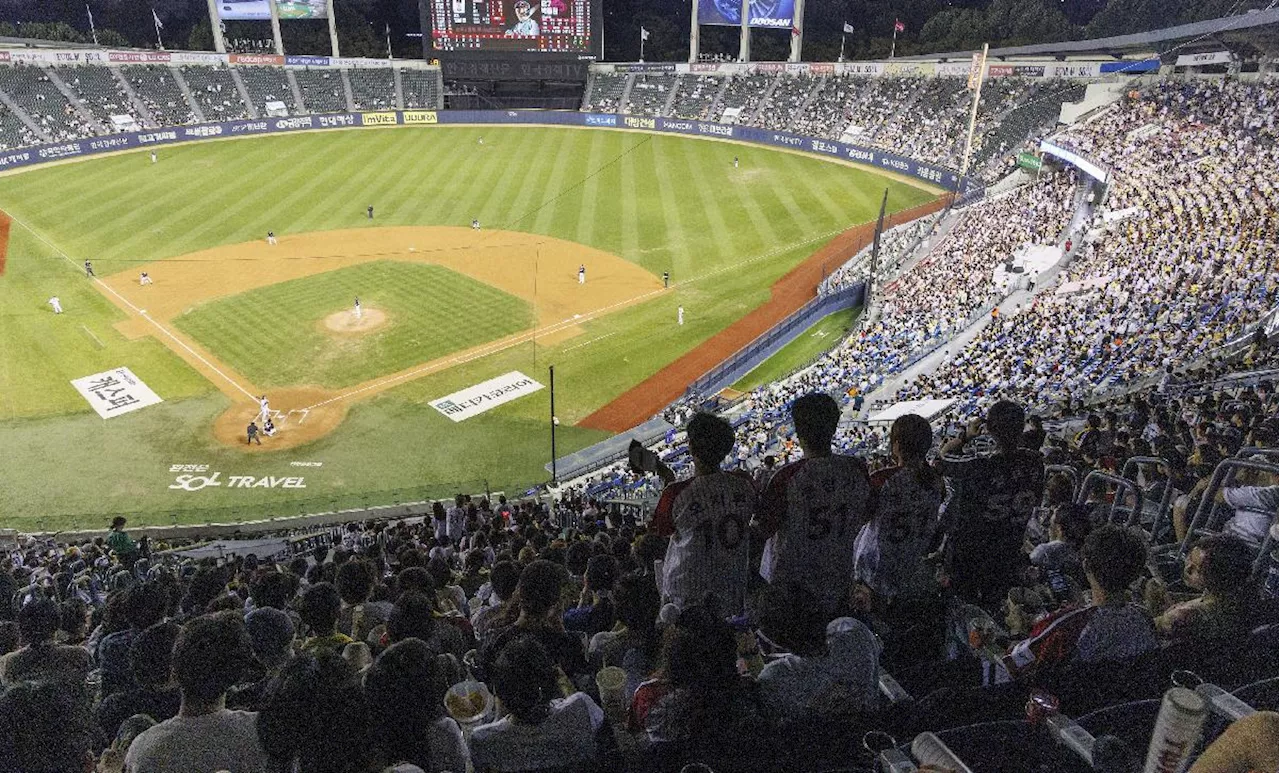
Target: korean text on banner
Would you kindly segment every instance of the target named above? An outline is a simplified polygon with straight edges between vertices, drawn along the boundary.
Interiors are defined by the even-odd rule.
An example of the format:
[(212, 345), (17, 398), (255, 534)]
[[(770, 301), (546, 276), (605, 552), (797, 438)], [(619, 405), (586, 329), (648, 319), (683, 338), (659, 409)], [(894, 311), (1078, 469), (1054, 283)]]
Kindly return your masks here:
[(460, 422), (503, 404), (543, 389), (543, 385), (517, 371), (513, 371), (431, 402), (431, 406), (455, 422)]
[(126, 367), (121, 367), (71, 381), (72, 386), (86, 399), (100, 416), (105, 419), (111, 418), (162, 402), (162, 399)]

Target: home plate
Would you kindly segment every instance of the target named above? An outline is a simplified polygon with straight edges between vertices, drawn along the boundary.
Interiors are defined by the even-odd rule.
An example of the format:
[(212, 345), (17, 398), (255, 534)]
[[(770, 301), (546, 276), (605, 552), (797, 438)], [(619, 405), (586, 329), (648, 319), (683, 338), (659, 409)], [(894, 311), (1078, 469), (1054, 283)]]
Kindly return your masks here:
[(581, 314), (574, 313), (576, 314), (573, 315), (573, 319), (579, 319), (581, 318)]

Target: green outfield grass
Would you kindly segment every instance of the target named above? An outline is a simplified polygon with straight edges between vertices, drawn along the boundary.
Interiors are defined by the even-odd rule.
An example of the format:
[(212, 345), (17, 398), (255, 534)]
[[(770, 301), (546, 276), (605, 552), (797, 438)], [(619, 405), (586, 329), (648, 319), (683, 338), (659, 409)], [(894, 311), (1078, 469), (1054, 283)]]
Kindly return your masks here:
[[(887, 186), (891, 212), (925, 202), (932, 194), (865, 170), (802, 155), (722, 142), (612, 131), (526, 127), (436, 127), (313, 133), (163, 147), (154, 166), (143, 151), (0, 176), (0, 207), (15, 218), (7, 272), (0, 280), (0, 508), (5, 526), (64, 528), (98, 521), (103, 512), (130, 512), (136, 523), (207, 520), (209, 508), (229, 508), (220, 519), (255, 516), (278, 503), (282, 514), (307, 502), (341, 502), (398, 491), (446, 493), (482, 480), (509, 490), (547, 478), (546, 390), (455, 425), (424, 403), (514, 369), (545, 382), (547, 365), (556, 365), (560, 453), (568, 453), (605, 437), (571, 425), (766, 301), (769, 285), (839, 231), (871, 220)], [(102, 275), (214, 246), (261, 239), (269, 228), (279, 234), (385, 225), (468, 225), (473, 217), (500, 228), (550, 235), (612, 252), (656, 274), (670, 270), (675, 286), (661, 297), (585, 324), (580, 335), (551, 345), (527, 343), (397, 387), (353, 408), (338, 431), (308, 446), (252, 459), (216, 443), (208, 427), (227, 399), (154, 338), (127, 341), (113, 326), (127, 317), (86, 282), (78, 264), (89, 257)], [(67, 381), (123, 364), (163, 396), (165, 403), (108, 421), (100, 420)], [(305, 460), (306, 490), (173, 490), (172, 464), (207, 464), (228, 474), (278, 475)], [(305, 327), (278, 335), (307, 336), (316, 312), (300, 305), (289, 313)], [(275, 366), (243, 353), (235, 364), (249, 372)], [(68, 313), (55, 317), (44, 302), (58, 294)], [(479, 336), (473, 313), (458, 305), (471, 321), (454, 329)], [(231, 311), (199, 337), (236, 320)], [(686, 325), (675, 326), (676, 306), (686, 307)], [(352, 378), (336, 367), (316, 378)], [(363, 208), (374, 204), (378, 219), (369, 224)], [(397, 324), (436, 324), (397, 316)]]
[(862, 308), (856, 307), (838, 311), (822, 318), (792, 341), (754, 368), (732, 385), (733, 389), (745, 392), (781, 378), (808, 364), (819, 355), (830, 349), (851, 331)]
[[(443, 267), (379, 261), (276, 284), (207, 303), (177, 318), (174, 324), (263, 388), (308, 384), (331, 388), (346, 387), (517, 332), (533, 325), (533, 310), (527, 302)], [(383, 311), (390, 318), (386, 326), (359, 338), (344, 339), (323, 332), (323, 321), (330, 313), (349, 311), (357, 295), (366, 309)]]

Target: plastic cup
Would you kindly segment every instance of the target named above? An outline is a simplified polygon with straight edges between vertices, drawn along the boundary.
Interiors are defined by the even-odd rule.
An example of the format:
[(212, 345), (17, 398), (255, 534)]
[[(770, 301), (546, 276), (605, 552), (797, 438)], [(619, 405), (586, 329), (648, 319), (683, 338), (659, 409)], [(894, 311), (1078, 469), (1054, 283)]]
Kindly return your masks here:
[(596, 684), (600, 695), (602, 707), (610, 719), (615, 721), (626, 715), (626, 700), (625, 695), (627, 674), (622, 668), (610, 666), (602, 669), (596, 674)]
[[(471, 730), (486, 721), (492, 714), (494, 706), (494, 697), (483, 682), (472, 680), (465, 680), (450, 687), (444, 698), (444, 704), (448, 713), (459, 725), (465, 737), (469, 737)], [(484, 697), (481, 706), (477, 711), (471, 698), (476, 693)]]

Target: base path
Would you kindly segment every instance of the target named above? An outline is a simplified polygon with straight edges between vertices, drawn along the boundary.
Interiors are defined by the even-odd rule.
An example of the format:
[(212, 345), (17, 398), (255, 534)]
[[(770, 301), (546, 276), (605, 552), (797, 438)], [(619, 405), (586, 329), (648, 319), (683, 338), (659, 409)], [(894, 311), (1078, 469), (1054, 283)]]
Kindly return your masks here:
[[(402, 227), (340, 230), (281, 236), (275, 246), (262, 241), (225, 246), (152, 262), (101, 279), (103, 293), (130, 316), (115, 326), (130, 339), (151, 335), (179, 355), (234, 402), (214, 423), (215, 438), (253, 453), (294, 447), (322, 437), (341, 423), (351, 403), (372, 397), (402, 383), (488, 356), (534, 339), (545, 344), (578, 335), (582, 324), (662, 293), (662, 281), (638, 266), (609, 253), (582, 245), (536, 234), (452, 227)], [(266, 392), (278, 434), (250, 447), (246, 443), (246, 425), (259, 415), (255, 398), (264, 391), (172, 325), (174, 319), (199, 304), (262, 287), (377, 260), (437, 264), (524, 299), (535, 308), (534, 328), (337, 390), (302, 384)], [(340, 339), (369, 334), (388, 322), (383, 311), (367, 306), (359, 321), (350, 306), (316, 322), (330, 335)], [(591, 282), (578, 284), (577, 268), (587, 264)], [(155, 283), (141, 287), (137, 277), (145, 270)]]
[[(581, 421), (580, 426), (617, 433), (624, 432), (648, 420), (683, 394), (688, 385), (723, 362), (814, 298), (818, 286), (824, 277), (874, 240), (875, 223), (868, 223), (848, 230), (836, 236), (820, 249), (773, 284), (769, 300), (723, 330)], [(941, 197), (931, 202), (886, 216), (886, 230), (938, 211), (947, 205), (948, 197)]]

